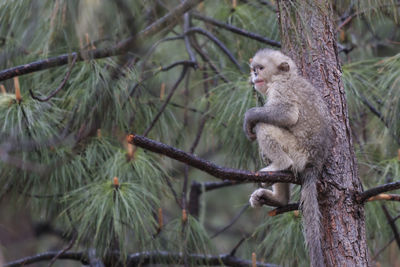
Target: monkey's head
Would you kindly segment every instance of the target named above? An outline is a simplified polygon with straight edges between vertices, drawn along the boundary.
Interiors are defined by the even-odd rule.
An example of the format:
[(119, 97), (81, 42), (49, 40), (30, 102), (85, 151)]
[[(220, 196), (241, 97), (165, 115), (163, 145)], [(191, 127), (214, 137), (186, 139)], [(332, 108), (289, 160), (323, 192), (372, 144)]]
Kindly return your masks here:
[(275, 77), (282, 75), (294, 74), (295, 76), (297, 73), (297, 68), (294, 62), (290, 58), (279, 51), (266, 48), (258, 51), (252, 59), (250, 64), (251, 72), (251, 76), (250, 80), (256, 90), (265, 95), (268, 89), (268, 85), (273, 81)]

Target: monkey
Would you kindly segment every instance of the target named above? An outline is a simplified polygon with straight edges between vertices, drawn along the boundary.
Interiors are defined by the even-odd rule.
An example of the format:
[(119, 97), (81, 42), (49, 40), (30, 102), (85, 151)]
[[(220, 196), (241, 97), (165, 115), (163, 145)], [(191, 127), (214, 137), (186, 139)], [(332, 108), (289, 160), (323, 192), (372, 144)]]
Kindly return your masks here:
[[(303, 215), (303, 229), (306, 246), (308, 247), (311, 260), (311, 266), (325, 266), (322, 251), (320, 237), (320, 213), (318, 204), (316, 183), (320, 176), (331, 146), (333, 133), (329, 110), (317, 89), (298, 73), (297, 67), (293, 60), (279, 51), (266, 48), (256, 52), (250, 64), (251, 70), (250, 80), (253, 85), (254, 89), (266, 97), (266, 103), (261, 107), (254, 107), (245, 112), (243, 128), (247, 138), (252, 141), (257, 140), (261, 157), (268, 166), (259, 171), (264, 172), (290, 170), (300, 178), (302, 184), (300, 205)], [(269, 205), (279, 206), (286, 205), (290, 198), (290, 185), (286, 183), (273, 183), (272, 190), (261, 188), (252, 193), (249, 201), (252, 207), (258, 207), (265, 203)]]

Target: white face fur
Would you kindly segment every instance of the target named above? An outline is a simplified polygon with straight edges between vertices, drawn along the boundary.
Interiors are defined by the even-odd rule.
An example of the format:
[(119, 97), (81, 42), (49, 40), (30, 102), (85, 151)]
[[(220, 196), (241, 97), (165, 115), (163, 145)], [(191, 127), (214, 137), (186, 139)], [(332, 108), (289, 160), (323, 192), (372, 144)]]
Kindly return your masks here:
[(274, 76), (283, 74), (288, 73), (296, 73), (297, 69), (293, 61), (288, 57), (283, 54), (279, 51), (268, 49), (262, 49), (257, 52), (253, 58), (250, 64), (251, 70), (251, 82), (256, 90), (265, 95), (268, 89), (268, 85), (272, 82)]

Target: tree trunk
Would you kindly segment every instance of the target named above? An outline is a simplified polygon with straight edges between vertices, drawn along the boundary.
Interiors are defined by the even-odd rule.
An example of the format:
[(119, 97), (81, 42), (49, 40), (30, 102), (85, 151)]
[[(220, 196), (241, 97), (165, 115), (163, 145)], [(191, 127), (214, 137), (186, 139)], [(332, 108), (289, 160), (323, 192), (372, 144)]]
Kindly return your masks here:
[(325, 165), (323, 176), (318, 185), (318, 200), (321, 213), (322, 235), (321, 239), (326, 266), (369, 266), (369, 261), (366, 240), (364, 206), (356, 202), (354, 194), (363, 190), (358, 175), (356, 160), (353, 148), (344, 88), (340, 78), (341, 70), (337, 53), (336, 40), (336, 28), (334, 24), (332, 6), (328, 0), (304, 0), (293, 1), (279, 0), (278, 2), (282, 39), (282, 50), (296, 62), (300, 71), (322, 94), (330, 110), (334, 129), (335, 139), (331, 155)]

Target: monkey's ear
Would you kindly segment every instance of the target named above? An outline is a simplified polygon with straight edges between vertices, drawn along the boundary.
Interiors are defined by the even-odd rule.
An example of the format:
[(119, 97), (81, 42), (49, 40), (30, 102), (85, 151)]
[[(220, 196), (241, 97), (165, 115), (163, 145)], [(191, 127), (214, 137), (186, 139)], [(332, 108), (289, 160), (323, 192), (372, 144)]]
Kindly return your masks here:
[(278, 67), (278, 69), (282, 71), (287, 72), (290, 70), (290, 67), (288, 63), (286, 62), (281, 63)]

